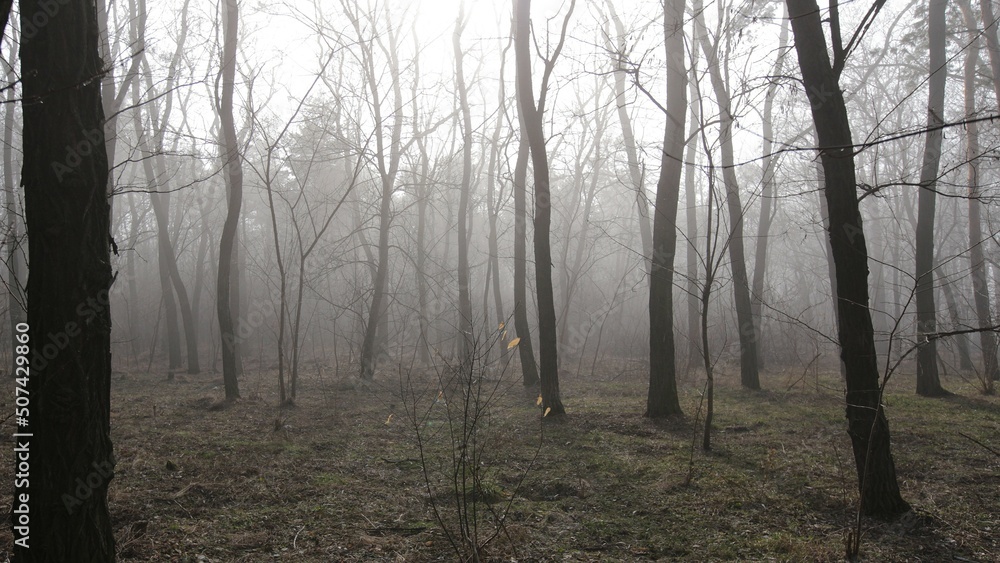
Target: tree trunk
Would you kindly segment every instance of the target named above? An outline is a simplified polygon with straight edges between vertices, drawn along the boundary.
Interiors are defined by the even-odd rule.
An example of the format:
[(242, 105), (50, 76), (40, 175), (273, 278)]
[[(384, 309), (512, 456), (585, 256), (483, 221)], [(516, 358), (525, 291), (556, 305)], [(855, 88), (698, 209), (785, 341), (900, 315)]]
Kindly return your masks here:
[(518, 350), (521, 364), (523, 387), (533, 387), (538, 385), (538, 370), (534, 355), (527, 312), (527, 290), (526, 285), (527, 271), (526, 248), (527, 225), (526, 209), (527, 191), (526, 182), (528, 161), (530, 152), (522, 117), (519, 111), (520, 137), (514, 172), (513, 189), (515, 212), (514, 247), (514, 313), (515, 333), (520, 339)]
[(664, 3), (664, 33), (667, 62), (667, 110), (661, 154), (661, 168), (657, 186), (652, 237), (653, 246), (650, 276), (649, 304), (650, 334), (650, 367), (646, 417), (663, 417), (681, 414), (676, 385), (676, 364), (673, 328), (673, 282), (677, 232), (676, 219), (680, 187), (687, 106), (687, 80), (684, 65), (684, 34), (683, 29), (685, 1)]
[(992, 85), (998, 106), (1000, 106), (1000, 38), (998, 38), (998, 22), (994, 14), (993, 5), (993, 0), (980, 0), (981, 15), (986, 42), (987, 46), (988, 58), (992, 72)]
[(929, 0), (928, 17), (928, 27), (930, 50), (930, 70), (926, 141), (920, 177), (920, 186), (918, 198), (918, 219), (916, 231), (916, 275), (917, 359), (917, 394), (930, 397), (942, 396), (947, 394), (940, 382), (937, 364), (937, 341), (927, 337), (937, 332), (934, 287), (934, 233), (936, 198), (936, 185), (940, 160), (943, 131), (940, 127), (943, 123), (945, 86), (947, 70), (945, 57), (946, 13), (947, 0)]
[(775, 158), (771, 155), (773, 148), (773, 121), (772, 116), (773, 102), (777, 91), (778, 77), (781, 73), (788, 39), (788, 18), (782, 18), (782, 26), (780, 32), (776, 59), (770, 73), (768, 89), (766, 93), (762, 119), (763, 145), (761, 205), (757, 233), (751, 297), (751, 314), (757, 342), (757, 368), (764, 368), (765, 361), (761, 335), (762, 325), (762, 307), (764, 299), (764, 286), (766, 270), (769, 231), (776, 206), (775, 187)]
[(888, 516), (900, 514), (911, 509), (900, 494), (891, 452), (889, 427), (881, 403), (880, 380), (874, 343), (874, 332), (868, 305), (868, 256), (857, 194), (857, 183), (852, 148), (853, 143), (845, 104), (838, 77), (830, 62), (819, 9), (815, 0), (786, 0), (801, 71), (819, 141), (820, 153), (825, 179), (824, 190), (829, 209), (831, 250), (836, 270), (838, 333), (846, 376), (847, 416), (859, 483), (861, 509), (865, 514)]
[(466, 369), (471, 368), (471, 361), (475, 343), (475, 336), (473, 332), (472, 309), (470, 290), (471, 285), (468, 255), (469, 251), (468, 229), (469, 223), (469, 205), (472, 175), (472, 147), (473, 143), (471, 117), (463, 67), (463, 52), (461, 42), (461, 34), (466, 21), (464, 10), (464, 2), (461, 2), (453, 38), (453, 45), (455, 57), (455, 76), (462, 121), (462, 177), (459, 196), (457, 237), (458, 261), (457, 270), (459, 297), (460, 364)]
[(371, 41), (364, 39), (358, 15), (345, 9), (359, 39), (359, 47), (362, 51), (367, 85), (371, 96), (374, 121), (378, 129), (374, 135), (376, 146), (375, 158), (381, 184), (379, 223), (378, 262), (374, 280), (373, 296), (371, 301), (361, 354), (361, 378), (369, 380), (374, 377), (374, 371), (385, 340), (379, 339), (380, 327), (384, 330), (388, 309), (387, 290), (388, 282), (389, 234), (391, 223), (391, 205), (400, 154), (400, 143), (403, 114), (395, 33), (390, 25), (388, 32), (389, 45), (386, 53), (389, 57), (394, 103), (389, 147), (385, 145), (382, 130), (384, 126), (381, 107), (381, 98), (378, 86), (379, 76), (375, 69)]
[(630, 117), (628, 112), (625, 93), (626, 63), (626, 46), (627, 34), (611, 0), (607, 0), (607, 4), (618, 41), (614, 48), (615, 58), (615, 71), (614, 76), (617, 113), (622, 133), (631, 185), (635, 193), (636, 208), (638, 213), (639, 230), (646, 273), (650, 272), (652, 249), (652, 236), (649, 217), (649, 204), (644, 187), (642, 167), (638, 159), (638, 152)]
[[(115, 561), (116, 556), (107, 495), (115, 464), (110, 432), (111, 324), (109, 293), (113, 278), (110, 257), (110, 207), (106, 193), (109, 170), (103, 135), (104, 121), (99, 80), (93, 80), (106, 69), (98, 51), (98, 29), (94, 2), (79, 0), (62, 2), (54, 15), (43, 1), (21, 0), (20, 9), (22, 28), (44, 18), (49, 25), (32, 27), (32, 33), (22, 34), (21, 63), (24, 126), (22, 178), (31, 270), (27, 286), (27, 312), (30, 373), (24, 368), (30, 411), (23, 414), (29, 421), (14, 438), (18, 447), (30, 447), (30, 486), (15, 489), (15, 494), (30, 510), (30, 535), (15, 533), (14, 557), (19, 562)], [(15, 523), (20, 519), (17, 502), (14, 511)], [(81, 477), (86, 483), (86, 492), (79, 487)]]
[(730, 225), (728, 244), (741, 351), (741, 383), (743, 387), (754, 390), (760, 388), (757, 357), (758, 337), (751, 309), (750, 289), (746, 266), (743, 230), (743, 211), (736, 172), (732, 137), (734, 124), (729, 91), (724, 79), (718, 49), (720, 40), (713, 46), (710, 41), (700, 9), (695, 9), (697, 16), (695, 20), (700, 35), (699, 40), (706, 59), (719, 110), (719, 130), (723, 178), (726, 189), (726, 199)]
[(223, 227), (220, 242), (217, 290), (217, 307), (222, 344), (223, 375), (226, 399), (231, 400), (239, 398), (237, 355), (240, 342), (235, 329), (236, 324), (232, 311), (232, 270), (236, 237), (240, 219), (243, 177), (242, 164), (235, 127), (233, 108), (239, 17), (238, 0), (225, 0), (223, 14), (223, 28), (224, 38), (222, 68), (222, 92), (219, 110), (222, 127), (222, 142), (227, 183), (227, 213)]
[[(981, 216), (982, 203), (979, 198), (979, 164), (980, 152), (978, 123), (969, 123), (966, 127), (966, 155), (968, 171), (968, 200), (970, 267), (973, 283), (973, 292), (978, 322), (980, 327), (992, 326), (992, 320), (987, 273), (983, 250), (984, 239)], [(976, 115), (976, 76), (979, 59), (980, 42), (977, 37), (977, 27), (969, 0), (960, 3), (969, 32), (973, 35), (972, 42), (967, 51), (964, 72), (965, 87), (964, 91), (965, 113), (969, 116)], [(998, 369), (996, 336), (993, 331), (984, 330), (979, 332), (980, 345), (984, 367), (984, 381), (1000, 380), (1000, 369)]]
[[(691, 103), (691, 122), (688, 129), (684, 176), (685, 186), (686, 221), (685, 237), (687, 242), (686, 262), (687, 284), (687, 311), (688, 343), (687, 368), (691, 369), (701, 364), (703, 360), (699, 343), (701, 339), (701, 302), (698, 281), (699, 273), (697, 244), (698, 234), (696, 176), (699, 172), (697, 162), (698, 158), (697, 145), (694, 141), (701, 123), (701, 103)], [(691, 55), (691, 69), (688, 76), (697, 76), (697, 50), (692, 50)], [(693, 101), (698, 98), (698, 86), (696, 81), (690, 81), (689, 94)]]
[[(531, 155), (535, 187), (534, 245), (540, 357), (539, 366), (543, 412), (553, 415), (563, 414), (565, 410), (560, 397), (558, 377), (557, 333), (551, 269), (552, 265), (550, 239), (551, 207), (548, 162), (545, 145), (541, 112), (535, 106), (531, 75), (529, 26), (530, 10), (530, 0), (515, 0), (515, 49), (517, 80), (517, 100)], [(571, 16), (575, 1), (571, 1), (569, 12)], [(564, 23), (563, 39), (569, 14)]]

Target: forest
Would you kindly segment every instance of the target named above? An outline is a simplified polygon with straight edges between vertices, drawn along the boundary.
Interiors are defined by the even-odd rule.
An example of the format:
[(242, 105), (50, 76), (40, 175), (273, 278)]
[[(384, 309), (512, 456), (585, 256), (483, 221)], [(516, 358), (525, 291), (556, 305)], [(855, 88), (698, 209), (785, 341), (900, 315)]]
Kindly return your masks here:
[(172, 0), (0, 0), (2, 97), (0, 280), (0, 427), (0, 503), (10, 511), (0, 533), (0, 562), (429, 561), (998, 561), (1000, 552), (1000, 3), (989, 0), (289, 0), (277, 2)]

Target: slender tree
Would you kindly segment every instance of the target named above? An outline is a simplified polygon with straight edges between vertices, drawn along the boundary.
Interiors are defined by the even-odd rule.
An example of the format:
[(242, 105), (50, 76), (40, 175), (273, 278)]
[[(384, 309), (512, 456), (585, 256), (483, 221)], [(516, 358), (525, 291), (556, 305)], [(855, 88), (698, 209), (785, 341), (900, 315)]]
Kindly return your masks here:
[(685, 1), (664, 3), (664, 36), (667, 61), (667, 101), (663, 141), (653, 220), (649, 305), (650, 331), (650, 365), (646, 417), (661, 417), (681, 414), (676, 385), (676, 364), (673, 328), (673, 282), (677, 232), (676, 220), (685, 142), (685, 121), (687, 110), (687, 80), (684, 65), (684, 34), (683, 29)]
[(453, 46), (455, 57), (455, 79), (462, 122), (462, 177), (459, 194), (457, 240), (458, 258), (459, 320), (461, 362), (466, 366), (470, 366), (474, 337), (470, 290), (469, 241), (468, 237), (470, 197), (472, 178), (472, 148), (473, 142), (471, 116), (463, 65), (464, 55), (462, 44), (462, 32), (467, 21), (464, 6), (464, 2), (460, 2), (453, 37)]
[[(868, 254), (857, 195), (857, 182), (850, 125), (839, 77), (850, 51), (841, 42), (838, 20), (831, 21), (834, 61), (830, 61), (819, 7), (815, 0), (786, 0), (802, 76), (818, 138), (825, 182), (823, 191), (829, 209), (829, 238), (835, 269), (837, 303), (838, 335), (845, 372), (848, 430), (855, 459), (862, 512), (871, 515), (890, 516), (909, 511), (909, 506), (900, 495), (891, 449), (889, 426), (882, 407), (880, 382), (871, 316), (868, 306)], [(865, 18), (875, 18), (875, 10)]]
[(243, 180), (242, 161), (235, 126), (233, 103), (235, 84), (236, 58), (238, 39), (239, 13), (238, 0), (225, 0), (223, 7), (223, 31), (224, 37), (221, 76), (222, 90), (219, 108), (222, 130), (223, 162), (225, 166), (228, 192), (227, 197), (227, 212), (220, 241), (217, 289), (217, 308), (221, 335), (224, 384), (227, 401), (239, 398), (237, 357), (239, 344), (236, 331), (236, 321), (232, 312), (232, 272), (234, 247), (241, 213)]
[(543, 412), (553, 415), (559, 415), (565, 412), (559, 393), (557, 346), (557, 329), (553, 293), (551, 248), (550, 241), (551, 201), (548, 163), (542, 122), (547, 81), (556, 60), (564, 44), (566, 33), (576, 0), (571, 0), (568, 12), (564, 20), (559, 42), (550, 59), (546, 61), (539, 102), (536, 108), (533, 94), (530, 59), (530, 0), (515, 0), (514, 12), (515, 34), (514, 42), (517, 78), (517, 96), (519, 111), (523, 116), (523, 123), (531, 154), (535, 192), (534, 240), (536, 287), (539, 319), (540, 379)]
[(773, 105), (785, 56), (788, 50), (787, 45), (789, 31), (788, 18), (782, 18), (782, 24), (779, 36), (777, 55), (769, 76), (770, 83), (767, 88), (762, 116), (762, 155), (761, 202), (756, 241), (754, 267), (751, 292), (751, 313), (757, 339), (757, 364), (759, 369), (764, 366), (764, 351), (761, 345), (762, 311), (770, 229), (776, 207), (775, 178), (776, 159), (773, 155)]
[[(27, 426), (18, 429), (29, 436), (17, 441), (30, 449), (30, 486), (14, 491), (30, 508), (30, 536), (13, 546), (15, 558), (21, 562), (115, 561), (116, 556), (107, 496), (115, 465), (110, 432), (111, 322), (109, 293), (113, 279), (111, 265), (110, 205), (106, 194), (109, 170), (103, 135), (105, 122), (99, 80), (106, 67), (99, 54), (97, 12), (93, 0), (62, 1), (54, 14), (48, 3), (37, 0), (20, 1), (22, 29), (20, 50), (24, 120), (22, 181), (24, 188), (30, 271), (27, 288), (28, 347), (35, 352), (31, 365), (24, 368), (30, 402)], [(72, 496), (81, 476), (87, 479), (88, 495)], [(44, 18), (45, 26), (27, 27)], [(75, 149), (70, 158), (67, 147)]]
[[(726, 200), (729, 219), (728, 247), (732, 274), (735, 306), (739, 328), (741, 384), (748, 389), (760, 389), (757, 353), (759, 344), (758, 335), (752, 313), (750, 292), (746, 265), (743, 228), (743, 218), (744, 212), (741, 200), (739, 183), (734, 162), (733, 132), (735, 124), (730, 90), (724, 72), (723, 64), (728, 62), (728, 43), (726, 43), (726, 56), (720, 59), (719, 52), (724, 40), (717, 37), (713, 45), (705, 25), (701, 1), (696, 0), (694, 10), (698, 41), (705, 56), (710, 78), (719, 108), (719, 141), (721, 152), (721, 168), (726, 191)], [(720, 29), (724, 12), (723, 5), (719, 4)]]
[(918, 218), (916, 232), (916, 304), (918, 349), (917, 354), (917, 394), (924, 396), (940, 396), (948, 394), (939, 381), (936, 340), (927, 337), (937, 332), (936, 309), (934, 291), (934, 233), (936, 198), (936, 188), (943, 136), (944, 100), (947, 69), (945, 47), (947, 0), (929, 0), (928, 11), (929, 62), (930, 66), (929, 93), (927, 108), (927, 129), (918, 200)]
[[(979, 161), (980, 157), (979, 127), (978, 123), (973, 122), (966, 125), (966, 154), (968, 177), (968, 191), (969, 243), (974, 299), (979, 326), (984, 327), (992, 326), (992, 319), (987, 274), (983, 248), (984, 240), (981, 215), (982, 203), (980, 199)], [(960, 4), (967, 28), (972, 36), (970, 45), (966, 53), (964, 69), (964, 93), (965, 113), (969, 116), (976, 115), (976, 87), (977, 69), (980, 58), (980, 41), (978, 37), (978, 27), (969, 0), (963, 0)], [(997, 359), (997, 346), (995, 334), (991, 331), (980, 331), (979, 336), (984, 368), (984, 380), (989, 388), (993, 380), (1000, 379), (1000, 370)]]

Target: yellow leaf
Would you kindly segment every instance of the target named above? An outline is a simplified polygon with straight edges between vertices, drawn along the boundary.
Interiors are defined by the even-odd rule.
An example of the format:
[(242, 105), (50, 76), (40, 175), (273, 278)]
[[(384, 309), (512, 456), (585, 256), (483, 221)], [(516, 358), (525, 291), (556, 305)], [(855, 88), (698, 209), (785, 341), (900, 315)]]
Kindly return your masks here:
[(551, 407), (547, 407), (544, 412), (543, 417), (547, 416), (550, 412), (551, 411)]
[(389, 425), (391, 423), (393, 416), (393, 414), (390, 414), (386, 420), (385, 423), (385, 425)]
[(541, 406), (543, 401), (542, 395), (539, 395), (536, 401), (536, 406)]
[(497, 330), (503, 330), (505, 326), (505, 324), (504, 322), (500, 322)]
[(507, 350), (511, 350), (519, 344), (520, 338), (516, 337), (508, 343), (507, 348)]

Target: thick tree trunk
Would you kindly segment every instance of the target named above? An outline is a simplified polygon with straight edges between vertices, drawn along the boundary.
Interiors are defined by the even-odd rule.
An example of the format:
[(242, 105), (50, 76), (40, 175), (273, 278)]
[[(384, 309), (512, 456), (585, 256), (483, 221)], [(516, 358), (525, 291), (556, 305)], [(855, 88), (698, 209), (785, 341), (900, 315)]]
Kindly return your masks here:
[[(61, 2), (55, 15), (38, 0), (22, 0), (19, 5), (23, 28), (44, 18), (49, 25), (32, 27), (32, 33), (22, 35), (21, 61), (24, 123), (22, 176), (31, 271), (27, 283), (27, 315), (30, 370), (24, 369), (30, 403), (24, 417), (29, 421), (15, 438), (18, 447), (30, 447), (30, 486), (15, 489), (15, 499), (28, 494), (30, 536), (12, 546), (18, 562), (115, 561), (116, 554), (106, 495), (115, 467), (110, 431), (111, 329), (109, 293), (113, 278), (110, 259), (110, 207), (106, 193), (109, 170), (103, 135), (104, 122), (99, 79), (105, 67), (98, 53), (98, 29), (94, 1), (79, 0)], [(78, 484), (86, 481), (85, 492)]]
[(947, 0), (929, 0), (928, 27), (930, 50), (930, 70), (926, 141), (920, 177), (920, 188), (918, 198), (918, 219), (916, 231), (916, 275), (917, 359), (917, 394), (931, 397), (947, 395), (940, 382), (937, 363), (937, 341), (927, 336), (937, 332), (934, 286), (934, 235), (936, 196), (936, 185), (940, 160), (943, 131), (939, 126), (943, 123), (945, 86), (947, 70), (945, 57), (946, 13)]
[(223, 23), (224, 40), (222, 65), (222, 91), (219, 111), (222, 127), (224, 155), (223, 161), (227, 172), (227, 213), (220, 240), (217, 291), (217, 307), (222, 344), (223, 375), (226, 399), (231, 400), (239, 398), (237, 355), (240, 342), (236, 329), (236, 321), (232, 313), (233, 259), (242, 203), (242, 189), (243, 177), (242, 164), (235, 127), (233, 105), (239, 18), (238, 0), (224, 0)]
[[(531, 155), (535, 189), (534, 245), (540, 357), (539, 366), (543, 412), (554, 416), (566, 412), (560, 397), (558, 375), (557, 342), (557, 326), (554, 304), (550, 237), (551, 207), (548, 162), (545, 145), (541, 112), (536, 108), (533, 95), (530, 59), (530, 40), (529, 36), (530, 0), (515, 0), (515, 49), (517, 80), (517, 96), (519, 111), (523, 116), (523, 127), (526, 132)], [(574, 9), (571, 2), (569, 13)]]
[[(979, 327), (992, 327), (992, 320), (987, 273), (983, 249), (984, 240), (981, 216), (982, 203), (979, 198), (979, 161), (981, 150), (979, 140), (979, 128), (977, 123), (969, 123), (966, 127), (966, 154), (968, 174), (968, 199), (970, 266), (973, 283), (974, 299)], [(972, 42), (967, 51), (964, 69), (964, 91), (965, 113), (969, 116), (976, 115), (976, 79), (977, 69), (980, 58), (980, 43), (977, 37), (977, 26), (969, 0), (960, 3), (967, 27), (973, 36)], [(996, 338), (994, 332), (986, 330), (979, 332), (980, 344), (984, 369), (984, 381), (1000, 380), (1000, 369), (998, 369)]]
[(852, 149), (853, 142), (845, 104), (838, 77), (830, 62), (818, 5), (815, 0), (786, 0), (800, 66), (819, 140), (820, 152), (825, 178), (824, 192), (829, 209), (831, 251), (836, 271), (838, 333), (845, 370), (848, 429), (856, 464), (862, 511), (870, 515), (892, 516), (911, 509), (900, 494), (891, 452), (889, 427), (881, 403), (880, 380), (874, 343), (874, 332), (868, 305), (868, 256), (857, 194), (857, 182)]
[(683, 29), (685, 1), (677, 1), (664, 4), (664, 33), (667, 62), (667, 110), (661, 154), (661, 168), (657, 186), (652, 237), (653, 248), (650, 276), (649, 308), (650, 330), (649, 339), (650, 367), (646, 417), (662, 417), (681, 414), (676, 385), (676, 364), (673, 325), (673, 284), (677, 231), (676, 219), (680, 187), (687, 107), (687, 79), (684, 64), (684, 33)]

